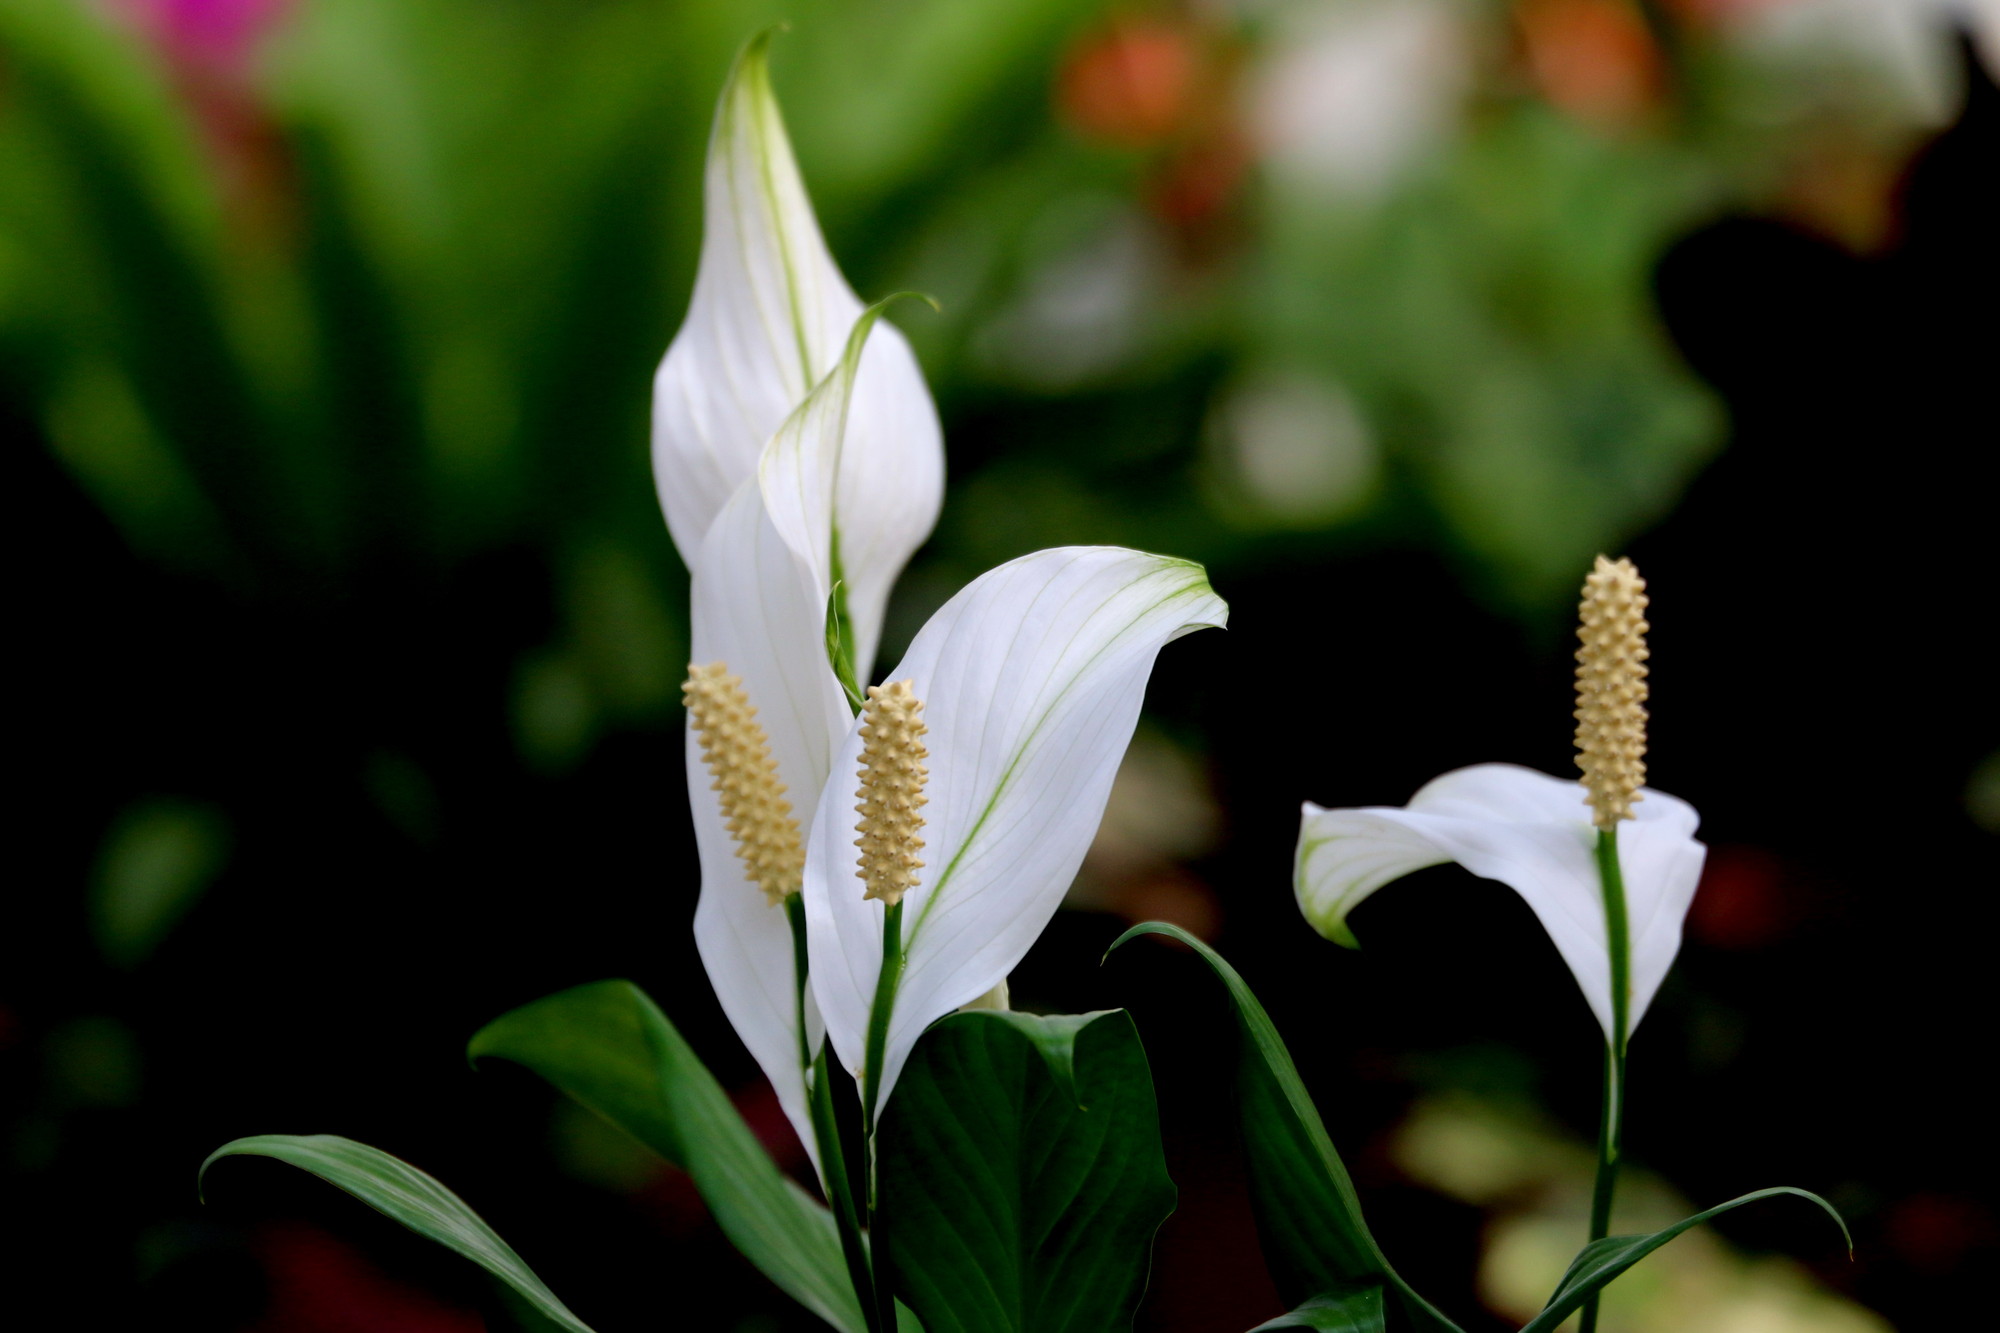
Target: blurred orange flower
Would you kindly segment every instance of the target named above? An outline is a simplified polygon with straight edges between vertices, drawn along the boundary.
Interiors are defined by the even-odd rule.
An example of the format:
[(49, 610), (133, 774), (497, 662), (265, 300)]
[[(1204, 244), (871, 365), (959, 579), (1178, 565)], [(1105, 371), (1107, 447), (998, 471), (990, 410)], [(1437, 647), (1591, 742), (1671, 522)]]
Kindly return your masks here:
[(1119, 19), (1086, 35), (1069, 53), (1058, 76), (1057, 101), (1064, 118), (1082, 136), (1128, 147), (1151, 147), (1171, 138), (1186, 125), (1198, 103), (1204, 63), (1199, 34), (1187, 23), (1152, 17)]
[(1663, 101), (1666, 73), (1659, 48), (1638, 9), (1626, 0), (1521, 0), (1514, 12), (1529, 73), (1542, 96), (1571, 116), (1602, 128), (1619, 129), (1631, 126)]

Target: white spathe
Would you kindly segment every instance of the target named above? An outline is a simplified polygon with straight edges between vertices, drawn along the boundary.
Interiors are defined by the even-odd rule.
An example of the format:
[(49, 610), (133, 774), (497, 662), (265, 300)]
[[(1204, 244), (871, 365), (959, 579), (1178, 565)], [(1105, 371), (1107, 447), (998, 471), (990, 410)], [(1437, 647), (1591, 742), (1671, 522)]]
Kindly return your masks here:
[[(1067, 891), (1099, 824), (1114, 776), (1134, 730), (1154, 659), (1162, 645), (1197, 628), (1224, 626), (1228, 611), (1197, 564), (1117, 548), (1079, 547), (1046, 550), (1009, 562), (972, 582), (933, 616), (887, 679), (911, 682), (928, 727), (924, 870), (903, 901), (904, 970), (894, 1000), (880, 1082), (882, 1106), (919, 1035), (932, 1022), (995, 988), (1027, 953)], [(862, 740), (857, 726), (842, 740), (808, 843), (805, 889), (812, 985), (836, 1053), (844, 1067), (860, 1078), (882, 956), (884, 903), (864, 900), (854, 844), (857, 769)]]
[[(841, 688), (825, 656), (823, 631), (824, 603), (803, 563), (772, 525), (755, 476), (744, 483), (709, 530), (691, 583), (691, 658), (696, 663), (724, 662), (739, 677), (765, 731), (795, 817), (809, 830), (818, 794), (827, 779), (832, 754), (852, 718)], [(770, 1080), (789, 1119), (817, 1161), (804, 1068), (791, 929), (785, 906), (772, 904), (744, 872), (690, 718), (685, 747), (688, 790), (702, 879), (693, 925), (697, 948), (717, 999), (740, 1038)], [(808, 993), (803, 1049), (816, 1050), (823, 1030)]]
[[(1482, 764), (1449, 772), (1426, 785), (1402, 808), (1325, 809), (1305, 802), (1295, 863), (1295, 892), (1304, 915), (1323, 936), (1351, 946), (1354, 941), (1344, 922), (1349, 912), (1377, 889), (1418, 869), (1449, 862), (1513, 888), (1534, 912), (1572, 971), (1610, 1041), (1614, 1025), (1607, 927), (1595, 857), (1596, 831), (1580, 785), (1512, 764)], [(1686, 801), (1646, 788), (1631, 820), (1621, 822), (1617, 833), (1630, 939), (1630, 1023), (1635, 1029), (1678, 953), (1684, 923), (1707, 851), (1694, 837), (1699, 815)]]
[[(670, 532), (690, 569), (700, 560), (707, 529), (755, 469), (767, 442), (838, 360), (864, 307), (839, 272), (821, 236), (769, 84), (766, 35), (751, 41), (737, 59), (719, 101), (705, 167), (703, 244), (689, 312), (656, 373), (652, 448), (656, 486)], [(839, 481), (843, 501), (877, 511), (842, 525), (840, 558), (859, 671), (866, 675), (894, 574), (934, 525), (943, 495), (941, 427), (915, 357), (900, 332), (887, 327), (869, 340), (845, 415), (845, 447)]]

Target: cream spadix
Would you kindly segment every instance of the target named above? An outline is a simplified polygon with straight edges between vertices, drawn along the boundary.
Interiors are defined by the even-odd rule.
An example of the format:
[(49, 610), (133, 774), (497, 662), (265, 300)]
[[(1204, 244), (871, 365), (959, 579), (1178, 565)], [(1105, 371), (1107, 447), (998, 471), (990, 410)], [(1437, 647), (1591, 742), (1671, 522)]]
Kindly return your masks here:
[(925, 845), (921, 837), (928, 751), (920, 739), (929, 730), (921, 720), (922, 703), (905, 681), (870, 687), (858, 730), (863, 739), (860, 759), (856, 833), (857, 863), (866, 898), (898, 904), (925, 864), (917, 857)]
[(1576, 676), (1578, 764), (1596, 827), (1607, 830), (1632, 817), (1632, 803), (1640, 798), (1645, 776), (1645, 741), (1648, 659), (1645, 582), (1628, 559), (1610, 560), (1600, 555), (1586, 580), (1580, 604)]
[(683, 689), (692, 730), (701, 751), (725, 823), (749, 882), (758, 886), (772, 906), (800, 890), (803, 868), (802, 837), (766, 734), (737, 677), (730, 674), (724, 662), (692, 667)]
[(1116, 769), (1132, 735), (1154, 659), (1162, 645), (1192, 630), (1226, 623), (1227, 609), (1196, 564), (1115, 548), (1059, 548), (1020, 558), (979, 577), (930, 618), (890, 677), (923, 707), (922, 858), (910, 847), (888, 877), (872, 878), (855, 845), (854, 790), (871, 737), (859, 723), (843, 739), (808, 838), (805, 891), (812, 984), (840, 1063), (860, 1078), (882, 962), (887, 898), (899, 901), (903, 966), (885, 1022), (877, 1108), (885, 1102), (917, 1038), (930, 1022), (995, 990), (1026, 952), (1056, 910), (1096, 832)]

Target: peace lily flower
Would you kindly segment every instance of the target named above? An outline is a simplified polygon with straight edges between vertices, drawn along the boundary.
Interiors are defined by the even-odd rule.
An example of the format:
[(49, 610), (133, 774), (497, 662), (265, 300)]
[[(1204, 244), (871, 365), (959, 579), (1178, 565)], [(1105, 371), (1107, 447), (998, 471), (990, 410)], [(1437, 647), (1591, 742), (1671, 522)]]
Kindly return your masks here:
[[(1416, 870), (1449, 862), (1514, 889), (1535, 913), (1571, 970), (1610, 1041), (1614, 1026), (1608, 938), (1594, 850), (1597, 833), (1576, 784), (1515, 765), (1492, 763), (1458, 769), (1429, 782), (1402, 808), (1325, 809), (1307, 801), (1297, 850), (1295, 889), (1306, 918), (1328, 939), (1353, 947), (1355, 940), (1345, 923), (1348, 913), (1377, 889)], [(1643, 1015), (1678, 951), (1683, 921), (1700, 872), (1705, 849), (1693, 838), (1698, 820), (1691, 805), (1647, 788), (1632, 822), (1620, 830), (1619, 847), (1632, 933), (1632, 1025)]]
[(653, 451), (656, 479), (668, 526), (692, 574), (687, 772), (703, 880), (694, 925), (697, 946), (720, 1003), (816, 1160), (805, 1071), (822, 1038), (818, 1013), (796, 976), (793, 921), (807, 835), (832, 756), (853, 715), (828, 651), (829, 625), (839, 631), (842, 666), (862, 680), (870, 671), (889, 587), (934, 524), (942, 497), (942, 446), (936, 413), (906, 341), (860, 303), (835, 267), (817, 227), (769, 85), (765, 37), (740, 54), (719, 101), (706, 167), (704, 245), (689, 314), (655, 378)]
[[(1646, 1010), (1678, 953), (1683, 924), (1704, 862), (1705, 848), (1694, 839), (1699, 817), (1688, 803), (1642, 786), (1644, 738), (1643, 587), (1629, 563), (1600, 560), (1586, 591), (1579, 668), (1578, 734), (1584, 787), (1511, 764), (1483, 764), (1450, 772), (1425, 785), (1403, 808), (1328, 809), (1305, 803), (1295, 863), (1295, 894), (1306, 917), (1322, 935), (1350, 947), (1356, 943), (1345, 922), (1353, 908), (1384, 885), (1427, 866), (1451, 862), (1513, 888), (1535, 913), (1570, 968), (1611, 1044), (1619, 1050)], [(1629, 972), (1622, 1004), (1614, 983), (1613, 931), (1600, 872), (1599, 831), (1616, 827), (1615, 862), (1621, 871)]]
[[(751, 40), (736, 60), (719, 101), (705, 167), (703, 245), (688, 314), (659, 367), (654, 386), (652, 454), (657, 488), (669, 530), (686, 563), (694, 567), (711, 524), (757, 466), (764, 447), (839, 359), (864, 308), (831, 258), (814, 216), (769, 82), (768, 33)], [(842, 410), (845, 460), (840, 470), (841, 541), (834, 560), (858, 672), (865, 677), (878, 640), (884, 606), (896, 574), (933, 527), (942, 502), (943, 462), (940, 424), (914, 355), (900, 332), (885, 326), (867, 345)]]
[(1198, 565), (1121, 548), (1045, 549), (978, 577), (931, 618), (840, 744), (807, 841), (804, 887), (812, 986), (837, 1058), (862, 1082), (865, 1114), (879, 1112), (920, 1034), (933, 1021), (994, 991), (1025, 954), (1060, 904), (1097, 829), (1122, 754), (1133, 733), (1154, 659), (1162, 646), (1187, 632), (1226, 624), (1227, 609)]
[(881, 308), (863, 312), (839, 361), (768, 443), (757, 466), (710, 525), (693, 563), (686, 769), (703, 882), (693, 925), (699, 953), (724, 1011), (772, 1084), (802, 1140), (816, 1153), (805, 1074), (824, 1031), (810, 993), (799, 991), (793, 913), (802, 883), (805, 845), (838, 747), (853, 722), (847, 693), (830, 657), (828, 627), (845, 537), (881, 519), (865, 502), (850, 505), (848, 483), (877, 462), (847, 441), (853, 398)]

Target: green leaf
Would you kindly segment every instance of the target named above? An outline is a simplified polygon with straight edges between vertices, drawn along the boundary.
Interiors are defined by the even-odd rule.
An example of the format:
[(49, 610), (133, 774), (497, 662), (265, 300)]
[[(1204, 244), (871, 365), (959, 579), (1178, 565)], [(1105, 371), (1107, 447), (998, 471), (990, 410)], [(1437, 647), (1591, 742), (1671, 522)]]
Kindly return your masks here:
[(1386, 1311), (1382, 1287), (1369, 1285), (1344, 1294), (1316, 1297), (1301, 1304), (1298, 1308), (1254, 1328), (1250, 1333), (1287, 1329), (1310, 1329), (1325, 1333), (1383, 1333), (1386, 1328)]
[(341, 1188), (392, 1219), (474, 1261), (517, 1292), (537, 1312), (569, 1333), (593, 1333), (530, 1270), (526, 1264), (464, 1201), (430, 1175), (376, 1148), (337, 1136), (266, 1135), (238, 1139), (216, 1150), (202, 1165), (201, 1176), (221, 1157), (254, 1154), (288, 1162)]
[(1252, 1197), (1267, 1265), (1282, 1297), (1300, 1306), (1317, 1297), (1387, 1284), (1412, 1322), (1420, 1329), (1456, 1331), (1456, 1327), (1398, 1277), (1368, 1230), (1350, 1178), (1275, 1026), (1242, 977), (1212, 949), (1180, 928), (1153, 921), (1133, 927), (1112, 944), (1112, 951), (1141, 934), (1162, 934), (1192, 947), (1224, 985), (1239, 1033), (1235, 1078)]
[(646, 1035), (645, 1011), (656, 1007), (628, 981), (605, 981), (572, 988), (512, 1010), (482, 1027), (468, 1044), (468, 1057), (475, 1063), (486, 1057), (505, 1058), (526, 1066), (571, 1098), (622, 1129), (673, 1164), (685, 1167), (687, 1154), (661, 1085), (661, 1069)]
[(949, 1016), (922, 1036), (900, 1079), (880, 1130), (878, 1240), (891, 1254), (899, 1292), (932, 1333), (1097, 1333), (1127, 1328), (1145, 1285), (1152, 1236), (1173, 1207), (1175, 1192), (1164, 1165), (1155, 1097), (1145, 1054), (1129, 1016), (1121, 1011), (1049, 1018), (1007, 1011), (975, 1011)]
[(470, 1058), (499, 1057), (518, 1062), (689, 1172), (721, 1229), (741, 1253), (780, 1288), (832, 1325), (851, 1333), (865, 1333), (866, 1323), (852, 1289), (830, 1212), (782, 1174), (704, 1065), (653, 1002), (628, 981), (612, 980), (576, 987), (518, 1008), (482, 1028), (468, 1045)]
[(1545, 1309), (1524, 1327), (1521, 1333), (1550, 1333), (1591, 1296), (1644, 1258), (1688, 1230), (1723, 1213), (1752, 1202), (1781, 1195), (1792, 1195), (1812, 1201), (1832, 1216), (1851, 1246), (1852, 1240), (1843, 1219), (1830, 1203), (1814, 1193), (1793, 1187), (1775, 1187), (1749, 1193), (1696, 1214), (1650, 1235), (1609, 1237), (1588, 1244), (1574, 1260)]

